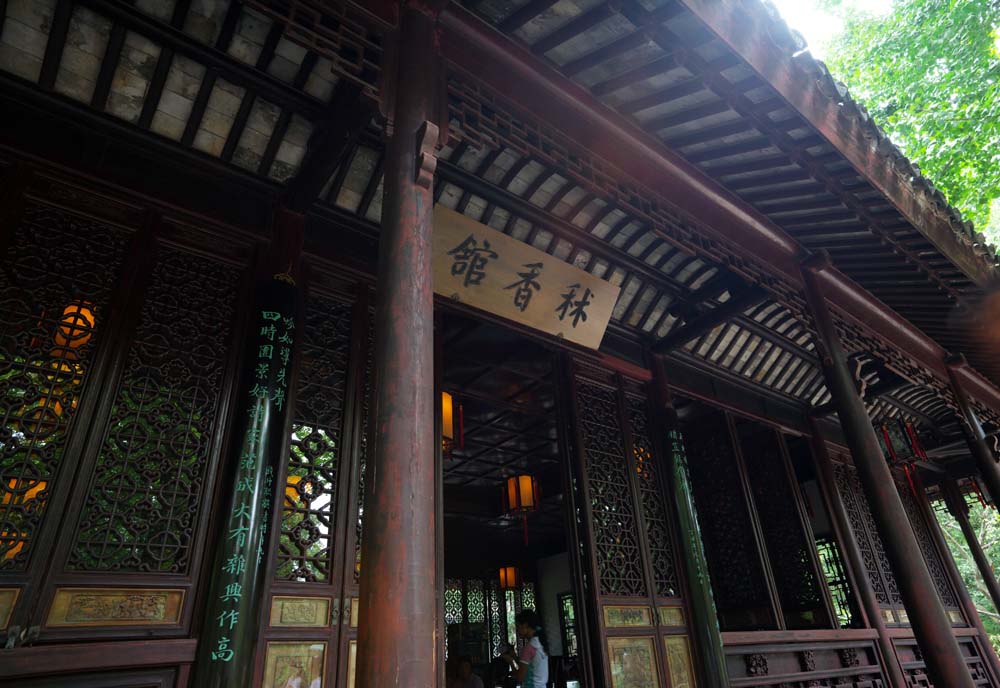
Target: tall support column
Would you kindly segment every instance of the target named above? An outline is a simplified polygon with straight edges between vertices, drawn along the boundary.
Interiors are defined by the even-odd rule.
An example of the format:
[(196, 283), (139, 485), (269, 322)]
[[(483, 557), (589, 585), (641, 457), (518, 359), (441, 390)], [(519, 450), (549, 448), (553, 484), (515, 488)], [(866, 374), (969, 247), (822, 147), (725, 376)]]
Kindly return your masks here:
[(393, 106), (392, 133), (386, 148), (383, 214), (379, 251), (375, 332), (375, 407), (374, 456), (367, 473), (362, 559), (358, 661), (358, 685), (367, 688), (433, 688), (441, 658), (436, 617), (434, 375), (432, 273), (432, 188), (437, 127), (430, 121), (436, 111), (439, 76), (434, 34), (436, 19), (426, 3), (407, 3), (400, 8), (396, 75), (385, 75)]
[(991, 564), (981, 547), (976, 534), (969, 521), (969, 510), (957, 484), (953, 479), (949, 478), (942, 485), (942, 491), (948, 510), (959, 524), (963, 534), (996, 609), (1000, 611), (1000, 588)]
[(942, 562), (947, 569), (960, 604), (970, 624), (976, 628), (979, 633), (983, 651), (985, 653), (989, 668), (996, 678), (1000, 678), (1000, 663), (992, 646), (990, 639), (946, 541), (942, 530), (927, 496), (926, 488), (918, 472), (914, 471), (916, 494), (916, 501), (926, 520), (932, 538), (941, 555)]
[(935, 685), (953, 688), (971, 688), (974, 684), (920, 550), (863, 402), (861, 398), (819, 283), (819, 272), (830, 267), (829, 256), (822, 254), (804, 262), (802, 270), (805, 295), (813, 316), (825, 379), (837, 408), (838, 416), (874, 519), (896, 577), (914, 633), (922, 651), (931, 680)]
[(878, 602), (869, 578), (862, 553), (853, 530), (837, 484), (833, 464), (816, 423), (810, 418), (812, 457), (823, 496), (837, 532), (850, 573), (853, 591), (862, 604), (870, 626), (878, 632), (878, 642), (889, 683), (893, 686), (906, 686), (905, 680)]
[[(682, 561), (688, 586), (689, 606), (692, 618), (689, 627), (705, 685), (721, 688), (730, 686), (720, 629), (698, 522), (693, 500), (686, 457), (672, 445), (680, 437), (671, 437), (663, 444), (667, 445), (669, 468), (668, 482), (672, 493), (672, 503), (677, 521)], [(677, 422), (662, 356), (652, 355), (652, 360), (656, 405), (665, 428), (677, 433)]]
[(949, 358), (946, 362), (953, 395), (961, 414), (961, 419), (970, 451), (992, 501), (1000, 509), (1000, 465), (986, 441), (985, 434), (967, 395), (956, 374), (957, 369), (966, 364), (964, 356), (958, 355)]
[(289, 428), (289, 387), (296, 351), (297, 289), (291, 274), (300, 254), (304, 216), (279, 209), (276, 216), (274, 240), (268, 251), (266, 276), (258, 281), (248, 321), (247, 347), (243, 354), (234, 425), (220, 491), (223, 508), (203, 606), (205, 611), (191, 686), (199, 688), (222, 688), (251, 685), (261, 606), (266, 590), (268, 531), (275, 521), (282, 492), (275, 487), (283, 477), (284, 450)]

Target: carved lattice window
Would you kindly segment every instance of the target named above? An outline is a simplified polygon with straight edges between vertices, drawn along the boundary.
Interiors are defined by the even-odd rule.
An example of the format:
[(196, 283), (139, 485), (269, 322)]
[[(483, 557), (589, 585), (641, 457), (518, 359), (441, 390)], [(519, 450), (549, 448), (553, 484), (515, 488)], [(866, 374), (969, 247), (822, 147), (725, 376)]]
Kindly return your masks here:
[(626, 397), (627, 411), (632, 437), (634, 459), (654, 583), (658, 595), (673, 597), (678, 594), (677, 576), (663, 494), (659, 487), (657, 473), (661, 466), (656, 462), (652, 444), (648, 432), (646, 399), (629, 393)]
[(342, 456), (342, 436), (351, 339), (352, 309), (350, 304), (314, 292), (308, 297), (305, 313), (299, 372), (293, 410), (293, 420), (276, 576), (280, 579), (315, 582), (328, 580), (331, 574), (338, 479)]
[(373, 389), (374, 321), (369, 312), (366, 348), (366, 356), (364, 374), (361, 413), (361, 432), (359, 438), (357, 492), (357, 509), (355, 523), (355, 554), (354, 583), (359, 585), (361, 569), (361, 553), (364, 518), (365, 490), (365, 477), (368, 459), (373, 444), (369, 441), (372, 421)]
[(878, 533), (859, 479), (853, 466), (837, 464), (835, 468), (836, 481), (853, 531), (864, 561), (865, 569), (880, 606), (902, 608), (902, 600), (881, 539)]
[(922, 554), (927, 565), (930, 574), (943, 604), (947, 607), (958, 608), (958, 603), (956, 597), (940, 553), (935, 545), (929, 530), (929, 525), (924, 517), (908, 484), (904, 483), (897, 483), (897, 488)]
[(734, 455), (725, 416), (714, 412), (683, 430), (695, 504), (714, 594), (723, 630), (741, 630), (772, 627), (773, 614), (743, 489), (739, 468)]
[(771, 429), (745, 422), (739, 422), (740, 442), (752, 491), (757, 516), (760, 522), (772, 573), (788, 628), (807, 628), (827, 625), (828, 620), (822, 589), (817, 578), (816, 562), (812, 556), (812, 544), (807, 537), (796, 505), (798, 498), (792, 487), (777, 434)]
[(207, 467), (218, 427), (216, 422), (228, 351), (240, 268), (163, 245), (153, 269), (134, 339), (131, 343), (91, 483), (69, 563), (71, 569), (186, 573), (199, 518)]
[(0, 275), (0, 476), (0, 570), (24, 570), (28, 564), (49, 499), (65, 459), (64, 454), (77, 411), (79, 397), (89, 377), (94, 350), (102, 337), (111, 287), (118, 274), (128, 239), (126, 232), (44, 206), (28, 203), (3, 257), (5, 268)]
[(501, 645), (505, 643), (505, 622), (502, 591), (496, 581), (492, 581), (489, 586), (488, 598), (489, 602), (489, 615), (490, 637), (492, 656), (495, 657), (501, 653)]
[(469, 623), (484, 623), (486, 620), (486, 604), (484, 592), (484, 584), (483, 580), (473, 579), (467, 581), (466, 594), (467, 619)]
[(580, 427), (590, 501), (600, 592), (605, 595), (642, 596), (646, 593), (636, 519), (629, 479), (616, 391), (612, 388), (592, 382), (584, 378), (578, 378), (577, 390)]
[(458, 624), (463, 622), (463, 602), (462, 579), (446, 579), (445, 584), (444, 596), (445, 598), (445, 624)]

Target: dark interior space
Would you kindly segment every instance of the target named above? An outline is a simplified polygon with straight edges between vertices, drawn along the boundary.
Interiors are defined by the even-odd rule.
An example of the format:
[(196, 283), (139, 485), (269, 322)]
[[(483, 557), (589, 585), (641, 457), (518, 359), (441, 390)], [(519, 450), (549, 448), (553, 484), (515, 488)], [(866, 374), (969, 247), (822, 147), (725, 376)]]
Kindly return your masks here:
[(566, 533), (566, 516), (563, 499), (565, 471), (560, 444), (555, 387), (555, 354), (541, 345), (499, 327), (450, 314), (442, 318), (441, 335), (443, 366), (442, 392), (445, 595), (445, 617), (450, 661), (466, 655), (472, 658), (476, 672), (487, 686), (503, 685), (503, 672), (491, 668), (491, 662), (510, 644), (516, 643), (513, 618), (522, 608), (534, 608), (542, 618), (550, 657), (550, 681), (557, 686), (572, 685), (578, 642), (575, 624), (577, 597), (573, 587)]

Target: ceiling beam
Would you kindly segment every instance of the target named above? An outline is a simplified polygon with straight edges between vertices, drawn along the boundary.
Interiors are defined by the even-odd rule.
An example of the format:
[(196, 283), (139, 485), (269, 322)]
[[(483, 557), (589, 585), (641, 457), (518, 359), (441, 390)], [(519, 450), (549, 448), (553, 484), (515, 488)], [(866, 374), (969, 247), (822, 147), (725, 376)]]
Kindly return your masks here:
[(704, 312), (679, 329), (675, 330), (654, 344), (651, 349), (656, 353), (663, 354), (680, 347), (692, 340), (708, 332), (734, 317), (742, 314), (747, 310), (760, 303), (767, 298), (768, 294), (763, 289), (752, 287), (738, 294), (734, 295), (725, 303)]

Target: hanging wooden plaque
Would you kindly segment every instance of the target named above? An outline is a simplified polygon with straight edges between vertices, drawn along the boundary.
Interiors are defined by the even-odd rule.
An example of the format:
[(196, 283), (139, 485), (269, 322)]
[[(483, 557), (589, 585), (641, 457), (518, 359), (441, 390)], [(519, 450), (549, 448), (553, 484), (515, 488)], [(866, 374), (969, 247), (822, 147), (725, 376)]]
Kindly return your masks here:
[(594, 349), (599, 347), (619, 295), (619, 288), (566, 262), (438, 204), (434, 210), (433, 254), (434, 288), (436, 293), (566, 340)]

